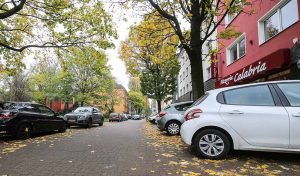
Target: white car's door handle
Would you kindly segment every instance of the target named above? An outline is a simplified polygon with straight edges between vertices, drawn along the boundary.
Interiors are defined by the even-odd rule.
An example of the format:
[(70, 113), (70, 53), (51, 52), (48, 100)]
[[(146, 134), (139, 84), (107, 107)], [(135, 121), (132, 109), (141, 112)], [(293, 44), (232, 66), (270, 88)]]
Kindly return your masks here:
[(297, 114), (293, 114), (293, 117), (300, 117), (300, 113), (295, 113)]
[(228, 112), (228, 114), (244, 114), (244, 113), (238, 110), (235, 110)]

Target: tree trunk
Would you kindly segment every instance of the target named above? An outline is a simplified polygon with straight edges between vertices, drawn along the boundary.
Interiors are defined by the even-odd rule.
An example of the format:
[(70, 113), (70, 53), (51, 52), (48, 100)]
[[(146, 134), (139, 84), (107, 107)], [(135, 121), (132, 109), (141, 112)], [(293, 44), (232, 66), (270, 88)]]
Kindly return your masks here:
[(203, 77), (202, 56), (202, 49), (203, 41), (201, 41), (201, 18), (199, 15), (199, 3), (194, 3), (192, 6), (192, 14), (195, 14), (192, 16), (191, 23), (191, 34), (190, 45), (190, 49), (187, 53), (189, 57), (189, 59), (191, 63), (191, 70), (193, 98), (194, 101), (204, 94), (204, 84)]
[(158, 109), (158, 113), (162, 112), (161, 111), (161, 100), (157, 100)]
[(204, 94), (204, 85), (203, 76), (202, 59), (198, 57), (200, 56), (192, 56), (191, 61), (191, 73), (193, 97), (193, 101), (195, 101)]

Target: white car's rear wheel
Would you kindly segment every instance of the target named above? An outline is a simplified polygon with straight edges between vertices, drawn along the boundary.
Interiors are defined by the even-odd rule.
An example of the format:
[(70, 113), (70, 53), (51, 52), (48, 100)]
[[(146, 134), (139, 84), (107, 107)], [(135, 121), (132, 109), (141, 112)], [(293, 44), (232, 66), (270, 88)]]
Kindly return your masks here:
[(206, 129), (208, 130), (204, 130), (197, 134), (194, 145), (195, 147), (196, 153), (200, 156), (209, 159), (221, 159), (225, 157), (226, 157), (230, 150), (230, 142), (228, 138), (223, 132), (213, 129)]

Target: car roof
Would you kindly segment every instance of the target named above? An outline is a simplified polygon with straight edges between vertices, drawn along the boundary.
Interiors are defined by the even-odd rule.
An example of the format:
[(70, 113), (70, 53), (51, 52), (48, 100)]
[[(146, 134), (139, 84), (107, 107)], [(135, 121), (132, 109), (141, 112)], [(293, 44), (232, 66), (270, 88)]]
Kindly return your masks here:
[(238, 88), (252, 86), (259, 85), (270, 84), (274, 83), (272, 84), (279, 83), (300, 83), (300, 80), (283, 80), (279, 81), (271, 81), (263, 82), (255, 83), (245, 84), (233, 86), (221, 88), (208, 91), (206, 92), (209, 93), (218, 93), (224, 91), (233, 89)]
[(170, 104), (170, 106), (175, 106), (189, 103), (193, 103), (193, 101), (184, 101), (186, 102), (182, 102)]
[(95, 107), (87, 106), (84, 106), (80, 107), (76, 107), (79, 108), (97, 108)]
[[(36, 102), (14, 102), (14, 101), (7, 101), (7, 102), (3, 102), (3, 103), (11, 103), (11, 104), (31, 104), (31, 105), (42, 105), (42, 104), (36, 103)], [(44, 106), (44, 105), (43, 105)]]

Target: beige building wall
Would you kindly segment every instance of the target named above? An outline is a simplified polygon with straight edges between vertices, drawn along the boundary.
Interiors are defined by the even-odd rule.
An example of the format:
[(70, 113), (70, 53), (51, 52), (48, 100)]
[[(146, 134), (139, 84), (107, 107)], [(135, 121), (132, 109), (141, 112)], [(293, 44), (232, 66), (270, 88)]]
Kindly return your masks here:
[(114, 111), (117, 113), (123, 113), (128, 112), (128, 93), (127, 91), (122, 85), (118, 84), (116, 86), (116, 92), (117, 102), (114, 107)]

